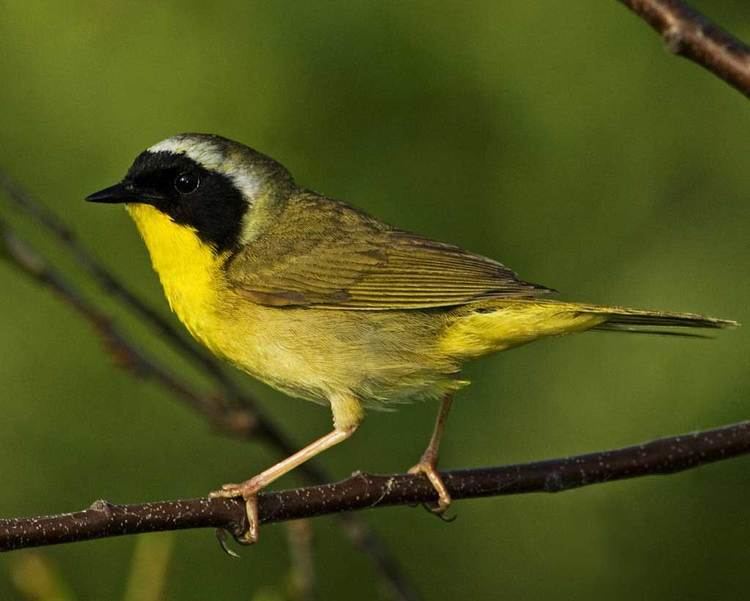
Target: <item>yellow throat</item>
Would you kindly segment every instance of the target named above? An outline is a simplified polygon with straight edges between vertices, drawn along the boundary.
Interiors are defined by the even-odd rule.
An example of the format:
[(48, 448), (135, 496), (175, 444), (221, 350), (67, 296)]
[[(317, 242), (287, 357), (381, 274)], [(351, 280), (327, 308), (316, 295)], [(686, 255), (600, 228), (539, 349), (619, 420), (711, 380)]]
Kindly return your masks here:
[(193, 228), (176, 223), (168, 216), (147, 204), (127, 204), (126, 207), (144, 240), (150, 255), (153, 267), (158, 275), (171, 308), (194, 336), (200, 339), (210, 347), (214, 346), (205, 336), (212, 328), (221, 295), (226, 285), (221, 275), (221, 266), (226, 255), (217, 255), (210, 246), (201, 241)]

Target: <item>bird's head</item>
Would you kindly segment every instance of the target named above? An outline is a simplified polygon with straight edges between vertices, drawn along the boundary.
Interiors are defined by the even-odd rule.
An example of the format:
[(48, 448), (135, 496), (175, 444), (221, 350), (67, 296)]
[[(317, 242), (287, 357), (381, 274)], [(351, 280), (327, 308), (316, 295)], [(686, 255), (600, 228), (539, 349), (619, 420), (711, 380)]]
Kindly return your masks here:
[(270, 158), (244, 145), (216, 135), (187, 133), (170, 137), (150, 147), (138, 156), (121, 182), (87, 197), (88, 201), (106, 203), (125, 203), (133, 215), (142, 206), (151, 207), (174, 223), (191, 229), (203, 243), (209, 245), (218, 253), (234, 250), (257, 236), (265, 220), (273, 210), (295, 187), (292, 176), (282, 165)]

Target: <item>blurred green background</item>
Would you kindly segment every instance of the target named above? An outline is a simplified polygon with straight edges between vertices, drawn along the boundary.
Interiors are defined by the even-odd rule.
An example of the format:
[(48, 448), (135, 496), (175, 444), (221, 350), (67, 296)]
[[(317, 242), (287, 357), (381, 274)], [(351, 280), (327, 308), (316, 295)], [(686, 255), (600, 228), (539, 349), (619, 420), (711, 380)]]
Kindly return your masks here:
[[(749, 323), (750, 265), (747, 145), (750, 125), (746, 99), (700, 68), (668, 55), (653, 32), (615, 1), (401, 2), (50, 2), (0, 2), (0, 164), (56, 210), (113, 270), (166, 314), (168, 310), (133, 224), (119, 208), (87, 205), (81, 198), (121, 178), (138, 151), (182, 130), (214, 132), (246, 142), (285, 163), (303, 185), (351, 202), (387, 221), (498, 258), (527, 278), (562, 290), (563, 298), (707, 313)], [(741, 459), (670, 477), (639, 479), (555, 495), (533, 495), (459, 502), (456, 522), (447, 525), (417, 509), (387, 509), (361, 514), (388, 543), (426, 599), (745, 599), (750, 555), (749, 463)], [(127, 502), (194, 496), (262, 469), (273, 457), (258, 445), (227, 440), (150, 382), (139, 381), (114, 367), (92, 332), (71, 310), (4, 263), (0, 263), (0, 380), (2, 387), (0, 516), (73, 511), (98, 498)], [(706, 341), (598, 333), (543, 342), (471, 364), (466, 373), (475, 384), (461, 395), (450, 421), (441, 463), (446, 469), (532, 460), (615, 447), (744, 419), (750, 405), (750, 331), (747, 327)], [(210, 531), (187, 531), (174, 535), (167, 600), (272, 598), (283, 593), (290, 562), (283, 526), (264, 527), (260, 544), (232, 562), (219, 552)], [(358, 435), (322, 460), (340, 478), (357, 469), (392, 473), (413, 464), (427, 441), (436, 406), (425, 404), (369, 416)], [(121, 598), (136, 540), (121, 538), (42, 550), (80, 600)], [(313, 522), (319, 599), (379, 599), (383, 594), (370, 563), (350, 546), (331, 518)], [(326, 432), (331, 415), (315, 406), (287, 397), (236, 374), (298, 442)], [(201, 379), (107, 298), (88, 284), (85, 291), (117, 315), (118, 323), (151, 352), (201, 386)], [(705, 1), (694, 3), (745, 40), (750, 39), (750, 12), (745, 1)], [(68, 256), (32, 224), (0, 202), (0, 213), (83, 283)], [(20, 598), (11, 582), (26, 551), (0, 556), (0, 599)], [(279, 486), (300, 484), (292, 475)]]

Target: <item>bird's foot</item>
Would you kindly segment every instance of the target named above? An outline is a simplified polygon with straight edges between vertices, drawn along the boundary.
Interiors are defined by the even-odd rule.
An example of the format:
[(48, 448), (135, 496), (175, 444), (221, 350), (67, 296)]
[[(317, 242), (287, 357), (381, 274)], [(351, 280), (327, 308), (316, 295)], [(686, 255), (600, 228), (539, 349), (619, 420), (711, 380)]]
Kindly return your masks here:
[(437, 458), (425, 453), (418, 463), (407, 471), (411, 474), (424, 474), (428, 479), (438, 496), (437, 504), (427, 506), (430, 511), (435, 514), (442, 517), (450, 506), (452, 502), (451, 496), (448, 492), (442, 479), (436, 468)]
[(248, 522), (248, 528), (246, 532), (235, 538), (240, 544), (250, 545), (258, 542), (259, 532), (259, 523), (257, 493), (264, 487), (254, 478), (252, 478), (240, 484), (226, 484), (222, 485), (221, 489), (209, 493), (209, 498), (240, 498), (244, 499), (245, 503), (246, 514)]

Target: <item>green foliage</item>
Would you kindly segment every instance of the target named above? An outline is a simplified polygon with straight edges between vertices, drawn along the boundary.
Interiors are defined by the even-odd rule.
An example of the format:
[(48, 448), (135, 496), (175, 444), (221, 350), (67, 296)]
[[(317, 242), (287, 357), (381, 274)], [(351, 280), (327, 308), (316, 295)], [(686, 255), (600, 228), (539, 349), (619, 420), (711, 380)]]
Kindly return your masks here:
[[(86, 205), (81, 198), (120, 177), (138, 151), (178, 131), (212, 131), (246, 142), (286, 164), (303, 185), (343, 198), (393, 223), (499, 258), (531, 281), (555, 287), (568, 299), (707, 313), (748, 323), (750, 284), (746, 99), (700, 68), (666, 53), (655, 34), (615, 1), (355, 2), (96, 2), (4, 2), (0, 19), (1, 164), (55, 208), (118, 274), (167, 311), (134, 226), (118, 208)], [(427, 598), (590, 599), (691, 599), (744, 597), (749, 558), (746, 459), (667, 478), (644, 479), (565, 493), (456, 503), (459, 520), (447, 525), (416, 509), (381, 510), (365, 516), (384, 536)], [(70, 511), (103, 497), (116, 503), (199, 495), (226, 481), (247, 477), (273, 460), (260, 446), (223, 439), (162, 391), (114, 368), (95, 337), (68, 308), (0, 262), (0, 380), (2, 388), (0, 516)], [(467, 370), (474, 384), (458, 399), (445, 436), (443, 466), (458, 467), (529, 460), (612, 447), (748, 417), (750, 331), (746, 328), (706, 341), (596, 334), (544, 342), (481, 361)], [(241, 561), (227, 560), (208, 531), (176, 533), (167, 587), (169, 599), (277, 598), (289, 564), (282, 528), (267, 527), (257, 548), (244, 550)], [(323, 459), (334, 472), (403, 470), (414, 463), (427, 440), (436, 407), (420, 405), (369, 417), (356, 437)], [(135, 540), (112, 539), (44, 551), (80, 599), (120, 598)], [(331, 520), (315, 522), (315, 557), (320, 599), (377, 599), (381, 590), (367, 561), (352, 551)], [(238, 376), (300, 442), (326, 431), (330, 414)], [(750, 38), (746, 3), (727, 0), (699, 5), (741, 37)], [(121, 325), (175, 370), (187, 367), (119, 311)], [(13, 598), (12, 556), (0, 557), (0, 598)], [(0, 214), (38, 243), (40, 231), (0, 204)], [(46, 255), (70, 268), (63, 250), (47, 242)]]

